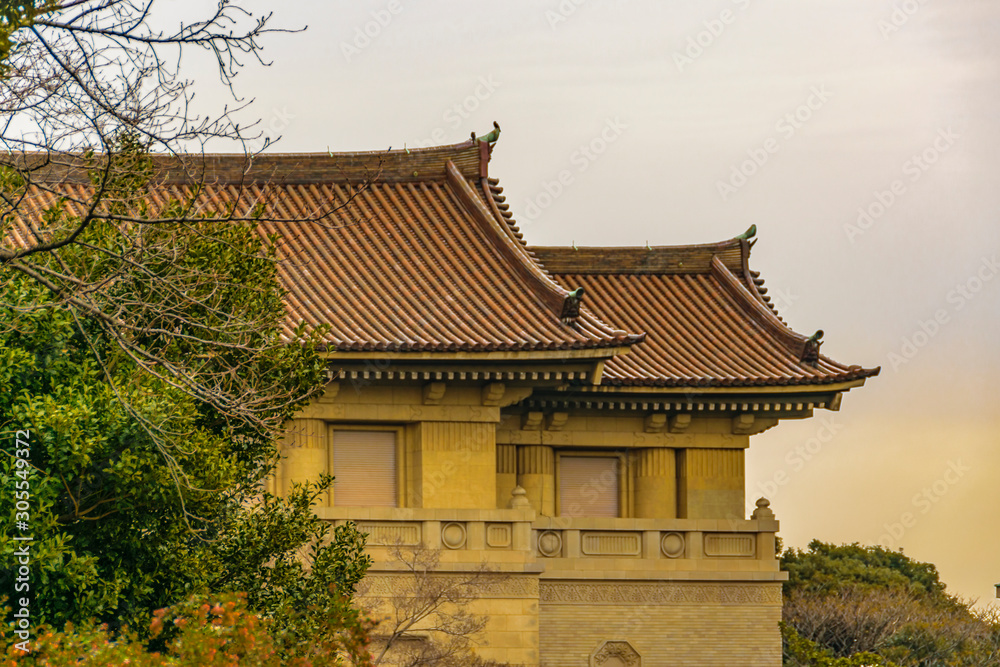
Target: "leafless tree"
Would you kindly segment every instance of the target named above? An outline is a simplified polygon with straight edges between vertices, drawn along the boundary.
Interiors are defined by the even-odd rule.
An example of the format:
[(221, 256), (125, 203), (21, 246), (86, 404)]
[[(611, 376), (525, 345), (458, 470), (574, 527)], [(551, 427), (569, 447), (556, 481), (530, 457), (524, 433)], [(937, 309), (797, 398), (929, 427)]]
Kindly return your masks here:
[(493, 571), (484, 564), (468, 572), (442, 572), (440, 564), (441, 551), (422, 547), (395, 546), (390, 549), (388, 561), (397, 565), (401, 574), (394, 577), (390, 591), (372, 591), (371, 580), (362, 580), (356, 597), (376, 623), (370, 649), (374, 664), (396, 667), (505, 667), (499, 663), (483, 661), (471, 652), (478, 636), (487, 624), (488, 618), (473, 611), (472, 605), (492, 587), (502, 584), (508, 576)]
[(806, 592), (796, 592), (787, 598), (783, 607), (783, 619), (803, 637), (831, 650), (837, 657), (847, 657), (860, 652), (876, 653), (904, 666), (957, 665), (972, 667), (984, 667), (1000, 663), (1000, 619), (994, 608), (970, 613), (970, 605), (955, 605), (933, 604), (900, 590), (846, 587), (832, 594), (822, 595)]

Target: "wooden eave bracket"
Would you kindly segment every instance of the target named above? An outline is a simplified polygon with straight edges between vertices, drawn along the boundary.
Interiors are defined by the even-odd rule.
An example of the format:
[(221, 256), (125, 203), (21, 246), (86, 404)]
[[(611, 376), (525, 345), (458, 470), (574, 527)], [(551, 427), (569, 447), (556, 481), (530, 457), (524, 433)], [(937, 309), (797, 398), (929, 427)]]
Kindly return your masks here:
[(544, 417), (544, 413), (540, 411), (531, 411), (525, 412), (522, 416), (521, 425), (521, 430), (540, 430)]
[(679, 434), (685, 433), (690, 426), (692, 419), (692, 415), (685, 413), (672, 415), (669, 419), (669, 425), (668, 429), (670, 433)]
[(482, 397), (482, 402), (484, 406), (499, 406), (507, 387), (503, 383), (497, 382), (492, 382), (483, 386), (481, 395)]
[(535, 387), (531, 386), (509, 386), (500, 382), (492, 382), (483, 386), (482, 391), (482, 401), (484, 406), (504, 408), (520, 402), (531, 395), (535, 391)]
[(440, 405), (442, 399), (445, 394), (447, 386), (445, 382), (431, 382), (424, 385), (423, 390), (423, 403), (426, 405)]
[(648, 433), (657, 433), (662, 432), (666, 425), (667, 421), (667, 415), (662, 413), (655, 413), (646, 416), (644, 420), (644, 431)]
[(545, 417), (545, 430), (556, 431), (562, 430), (568, 420), (568, 412), (554, 412)]
[(738, 414), (732, 418), (732, 432), (736, 435), (755, 435), (775, 426), (778, 422), (778, 418), (760, 418), (751, 413)]

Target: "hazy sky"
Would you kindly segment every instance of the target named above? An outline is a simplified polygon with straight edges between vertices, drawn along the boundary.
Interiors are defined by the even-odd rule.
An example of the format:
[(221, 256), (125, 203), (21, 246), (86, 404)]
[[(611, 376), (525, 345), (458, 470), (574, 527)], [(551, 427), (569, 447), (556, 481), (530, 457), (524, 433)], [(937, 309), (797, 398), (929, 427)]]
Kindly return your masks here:
[[(786, 320), (799, 332), (827, 331), (823, 351), (842, 362), (883, 367), (882, 375), (847, 396), (842, 411), (780, 426), (753, 439), (747, 462), (748, 505), (761, 494), (771, 498), (786, 545), (805, 546), (810, 539), (884, 544), (938, 565), (952, 592), (985, 600), (1000, 580), (1000, 397), (1000, 238), (997, 157), (1000, 153), (1000, 9), (995, 0), (707, 0), (636, 1), (568, 0), (486, 2), (301, 0), (278, 3), (248, 2), (288, 27), (309, 25), (303, 34), (274, 36), (265, 42), (273, 66), (244, 71), (237, 85), (271, 134), (282, 135), (279, 151), (365, 150), (459, 142), (499, 121), (504, 129), (491, 164), (529, 241), (534, 244), (627, 245), (711, 242), (731, 238), (756, 222), (759, 231), (750, 266), (762, 273)], [(572, 182), (558, 194), (550, 184), (566, 169)], [(199, 6), (194, 0), (174, 0), (168, 7)], [(206, 86), (203, 103), (216, 95)]]

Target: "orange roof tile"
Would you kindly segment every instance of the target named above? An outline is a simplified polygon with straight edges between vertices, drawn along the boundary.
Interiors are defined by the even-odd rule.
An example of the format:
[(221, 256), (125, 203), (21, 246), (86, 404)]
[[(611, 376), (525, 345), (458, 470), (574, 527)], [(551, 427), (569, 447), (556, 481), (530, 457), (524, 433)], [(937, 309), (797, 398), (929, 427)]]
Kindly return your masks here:
[[(267, 206), (262, 231), (277, 234), (283, 262), (279, 266), (279, 277), (287, 291), (287, 336), (299, 321), (331, 328), (325, 340), (332, 351), (535, 351), (622, 347), (641, 341), (644, 335), (611, 327), (586, 309), (570, 321), (560, 319), (567, 294), (530, 256), (509, 213), (496, 180), (488, 178), (489, 144), (471, 141), (452, 146), (385, 152), (262, 156), (250, 163), (238, 155), (191, 156), (187, 158), (155, 157), (156, 175), (149, 196), (155, 203), (182, 197), (192, 181), (205, 183), (199, 205), (247, 211), (259, 202)], [(44, 182), (33, 189), (33, 213), (65, 194), (78, 210), (88, 199), (90, 186), (85, 173), (70, 160), (35, 174)], [(320, 223), (308, 220), (319, 213), (331, 212)]]
[(827, 384), (861, 379), (878, 374), (879, 370), (844, 365), (818, 354), (818, 346), (785, 325), (770, 304), (758, 275), (746, 268), (751, 243), (739, 238), (722, 243), (698, 246), (619, 248), (530, 247), (536, 258), (567, 288), (585, 288), (584, 304), (602, 318), (630, 330), (647, 332), (645, 343), (633, 347), (631, 353), (607, 361), (601, 384), (652, 386), (755, 386)]

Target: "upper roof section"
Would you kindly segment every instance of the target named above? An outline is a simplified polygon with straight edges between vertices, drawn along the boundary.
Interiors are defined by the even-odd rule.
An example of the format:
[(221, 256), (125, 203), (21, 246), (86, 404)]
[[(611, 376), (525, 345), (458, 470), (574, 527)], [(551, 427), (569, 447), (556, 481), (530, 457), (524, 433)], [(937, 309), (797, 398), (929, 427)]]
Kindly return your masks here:
[[(252, 157), (240, 154), (152, 155), (154, 170), (153, 183), (159, 185), (184, 185), (194, 183), (244, 185), (293, 185), (334, 183), (362, 183), (376, 176), (383, 182), (416, 182), (430, 180), (444, 180), (446, 164), (451, 161), (465, 178), (479, 178), (485, 175), (492, 146), (487, 142), (470, 140), (463, 143), (430, 148), (356, 152), (322, 153), (262, 154)], [(33, 173), (33, 180), (54, 183), (90, 184), (90, 178), (80, 159), (74, 155), (52, 156), (31, 155), (26, 158), (30, 162), (36, 161), (45, 165)]]
[(880, 370), (840, 364), (819, 353), (822, 331), (808, 338), (789, 329), (773, 309), (759, 275), (747, 267), (754, 227), (744, 235), (721, 243), (704, 245), (612, 248), (530, 247), (537, 260), (564, 285), (585, 288), (584, 303), (603, 319), (629, 329), (648, 333), (644, 343), (606, 363), (602, 380), (604, 385), (673, 386), (755, 386), (828, 384), (861, 379), (877, 374)]
[[(193, 183), (202, 184), (198, 207), (204, 210), (245, 212), (263, 206), (262, 232), (277, 234), (282, 260), (277, 270), (287, 293), (286, 337), (299, 321), (330, 327), (325, 341), (330, 351), (450, 352), (539, 351), (615, 348), (640, 342), (644, 334), (627, 332), (604, 323), (589, 310), (579, 308), (572, 295), (543, 271), (528, 253), (512, 220), (497, 180), (489, 178), (487, 168), (496, 130), (490, 136), (450, 146), (381, 152), (260, 156), (251, 162), (241, 155), (212, 155), (177, 158), (156, 157), (150, 197), (154, 203), (183, 198)], [(92, 189), (86, 172), (69, 160), (64, 164), (53, 163), (35, 173), (31, 207), (36, 213), (61, 195), (76, 212), (84, 211)]]

